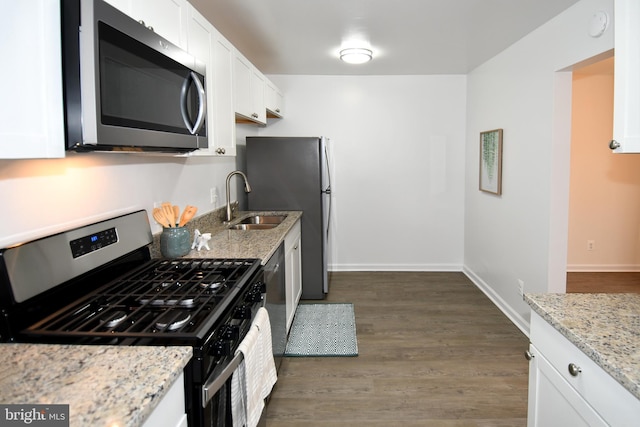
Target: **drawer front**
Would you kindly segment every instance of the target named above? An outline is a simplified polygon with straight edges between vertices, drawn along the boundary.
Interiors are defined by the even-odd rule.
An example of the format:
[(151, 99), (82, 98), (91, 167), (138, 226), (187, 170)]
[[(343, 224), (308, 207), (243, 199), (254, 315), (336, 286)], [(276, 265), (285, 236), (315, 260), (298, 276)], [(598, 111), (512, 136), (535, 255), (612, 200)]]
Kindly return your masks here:
[[(622, 426), (631, 425), (632, 421), (640, 419), (640, 401), (558, 331), (536, 313), (532, 311), (530, 340), (560, 374), (609, 424)], [(579, 372), (574, 371), (574, 376), (570, 371), (571, 363)]]
[(289, 231), (285, 237), (285, 252), (288, 252), (296, 243), (301, 233), (301, 222), (299, 219), (295, 224)]

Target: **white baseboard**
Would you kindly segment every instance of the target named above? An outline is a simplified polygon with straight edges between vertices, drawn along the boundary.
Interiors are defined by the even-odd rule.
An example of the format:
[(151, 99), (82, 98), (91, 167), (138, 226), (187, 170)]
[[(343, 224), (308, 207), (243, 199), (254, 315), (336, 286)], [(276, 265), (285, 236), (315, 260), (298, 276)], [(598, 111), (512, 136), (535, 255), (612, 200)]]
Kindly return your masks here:
[(417, 272), (421, 271), (430, 272), (435, 272), (439, 271), (448, 272), (462, 272), (462, 264), (330, 264), (327, 270), (334, 272), (365, 271), (391, 271), (400, 272), (404, 271)]
[(529, 336), (530, 322), (523, 318), (520, 314), (513, 310), (511, 306), (502, 299), (490, 286), (474, 273), (466, 267), (463, 267), (463, 271), (472, 282), (502, 311), (512, 322), (518, 328), (528, 337)]

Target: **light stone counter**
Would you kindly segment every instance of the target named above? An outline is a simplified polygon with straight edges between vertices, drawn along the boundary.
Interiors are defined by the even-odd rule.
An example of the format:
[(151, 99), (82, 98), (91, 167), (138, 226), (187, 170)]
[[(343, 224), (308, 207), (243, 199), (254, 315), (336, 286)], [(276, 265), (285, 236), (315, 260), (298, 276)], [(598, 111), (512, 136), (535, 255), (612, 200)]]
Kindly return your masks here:
[(70, 426), (141, 426), (185, 367), (192, 355), (192, 347), (99, 346), (28, 344), (0, 344), (0, 358), (3, 362), (0, 368), (0, 404), (69, 404)]
[(185, 258), (257, 258), (262, 260), (262, 264), (266, 263), (276, 250), (289, 231), (302, 216), (302, 211), (243, 211), (235, 214), (235, 218), (231, 221), (231, 225), (239, 223), (245, 218), (254, 215), (286, 215), (286, 219), (275, 227), (271, 229), (259, 230), (234, 230), (228, 229), (228, 225), (224, 224), (215, 218), (207, 220), (199, 218), (193, 228), (198, 228), (201, 233), (212, 232), (212, 238), (209, 242), (209, 250), (203, 249), (199, 251), (191, 250), (189, 254), (185, 255)]
[(525, 299), (531, 308), (640, 400), (640, 294), (571, 294), (526, 294)]

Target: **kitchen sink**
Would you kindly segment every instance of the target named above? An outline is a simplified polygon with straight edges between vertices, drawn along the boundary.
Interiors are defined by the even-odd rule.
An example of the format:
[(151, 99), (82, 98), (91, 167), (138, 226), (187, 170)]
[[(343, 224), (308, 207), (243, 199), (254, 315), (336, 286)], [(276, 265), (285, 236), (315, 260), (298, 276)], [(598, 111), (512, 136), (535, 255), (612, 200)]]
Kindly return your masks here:
[[(281, 223), (286, 219), (286, 215), (253, 215), (242, 220), (239, 225), (244, 225), (242, 224), (251, 225), (277, 225)], [(274, 228), (272, 227), (266, 227), (269, 228)]]
[(229, 227), (229, 229), (236, 230), (260, 230), (271, 229), (277, 227), (278, 224), (244, 224), (240, 223), (240, 224), (233, 225)]

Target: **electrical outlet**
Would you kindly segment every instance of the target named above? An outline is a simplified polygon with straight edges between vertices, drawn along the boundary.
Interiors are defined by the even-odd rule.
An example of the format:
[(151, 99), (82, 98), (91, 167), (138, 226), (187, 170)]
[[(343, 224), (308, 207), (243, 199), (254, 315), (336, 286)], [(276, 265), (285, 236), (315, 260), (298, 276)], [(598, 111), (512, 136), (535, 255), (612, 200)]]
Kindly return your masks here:
[(596, 250), (595, 249), (595, 241), (593, 240), (588, 240), (587, 243), (587, 250), (590, 251)]
[(524, 298), (524, 282), (521, 280), (519, 279), (517, 280), (518, 284), (518, 291), (520, 296)]
[(217, 188), (216, 187), (212, 187), (211, 189), (210, 187), (210, 200), (211, 204), (216, 204), (218, 199), (217, 190)]

